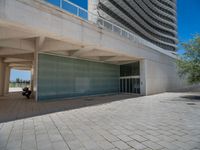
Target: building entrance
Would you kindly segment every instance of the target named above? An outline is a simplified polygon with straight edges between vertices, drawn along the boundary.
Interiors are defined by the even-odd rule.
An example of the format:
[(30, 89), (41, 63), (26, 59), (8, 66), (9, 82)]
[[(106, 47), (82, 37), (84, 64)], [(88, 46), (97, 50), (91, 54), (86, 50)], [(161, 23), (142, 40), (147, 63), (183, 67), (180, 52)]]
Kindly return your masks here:
[(140, 73), (139, 62), (136, 62), (134, 63), (122, 65), (120, 67), (120, 92), (123, 93), (135, 93), (140, 94)]

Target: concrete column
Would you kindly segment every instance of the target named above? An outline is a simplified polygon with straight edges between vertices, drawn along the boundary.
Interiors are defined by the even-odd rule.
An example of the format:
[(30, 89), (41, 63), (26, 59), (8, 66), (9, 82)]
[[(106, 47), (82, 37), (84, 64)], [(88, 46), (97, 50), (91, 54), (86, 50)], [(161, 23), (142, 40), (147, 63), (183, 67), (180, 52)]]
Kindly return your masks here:
[(5, 63), (3, 62), (3, 58), (0, 58), (0, 96), (3, 96), (4, 94), (4, 88), (5, 74)]
[(147, 63), (145, 59), (141, 60), (140, 61), (140, 87), (141, 95), (147, 95), (147, 83), (146, 80), (147, 82), (146, 78), (147, 76), (146, 73), (147, 75), (146, 68), (146, 63)]
[(33, 66), (31, 70), (31, 86), (32, 94), (34, 97), (37, 102), (37, 72), (38, 66), (37, 68), (38, 64), (38, 52), (36, 51), (35, 50), (34, 55)]
[[(31, 72), (31, 82), (30, 80), (31, 87), (30, 85), (31, 91), (34, 91), (34, 65), (32, 65)], [(34, 64), (34, 62), (31, 63)]]
[(4, 88), (4, 94), (8, 94), (9, 93), (9, 89), (10, 77), (10, 72), (11, 68), (7, 65), (6, 64), (5, 71), (5, 75)]
[(38, 76), (37, 78), (38, 74), (38, 57), (39, 51), (41, 48), (45, 40), (45, 37), (41, 36), (43, 37), (40, 37), (36, 38), (35, 49), (34, 56), (33, 65), (32, 69), (33, 67), (32, 74), (32, 83), (33, 83), (32, 87), (35, 99), (37, 102), (37, 91), (38, 93), (37, 89), (38, 90), (37, 88), (38, 84), (37, 86), (38, 82)]

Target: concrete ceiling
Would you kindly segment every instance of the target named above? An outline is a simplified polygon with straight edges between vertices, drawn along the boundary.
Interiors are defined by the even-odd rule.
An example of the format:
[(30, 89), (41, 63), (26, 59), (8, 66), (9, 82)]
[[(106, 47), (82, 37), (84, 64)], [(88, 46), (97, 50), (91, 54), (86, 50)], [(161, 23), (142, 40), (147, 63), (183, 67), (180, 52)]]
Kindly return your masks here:
[(34, 53), (36, 49), (40, 52), (47, 53), (51, 53), (68, 57), (79, 58), (90, 60), (115, 64), (120, 64), (133, 62), (134, 61), (138, 59), (131, 57), (110, 52), (103, 50), (100, 48), (93, 45), (80, 45), (50, 38), (32, 33), (27, 32), (17, 29), (0, 26), (0, 57), (4, 58), (4, 62), (8, 64), (9, 64), (10, 67), (17, 69), (31, 69), (34, 58)]

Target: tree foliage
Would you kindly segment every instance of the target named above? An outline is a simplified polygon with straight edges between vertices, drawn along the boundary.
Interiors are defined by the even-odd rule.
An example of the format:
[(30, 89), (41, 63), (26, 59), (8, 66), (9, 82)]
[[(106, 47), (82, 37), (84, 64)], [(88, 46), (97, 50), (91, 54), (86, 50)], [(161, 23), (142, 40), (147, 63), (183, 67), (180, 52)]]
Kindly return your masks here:
[(179, 57), (181, 58), (177, 61), (177, 65), (179, 69), (179, 74), (181, 77), (183, 76), (187, 78), (188, 82), (192, 84), (195, 83), (200, 83), (200, 35), (195, 35), (194, 38), (187, 43), (183, 43), (182, 46), (183, 46), (185, 50), (184, 54)]

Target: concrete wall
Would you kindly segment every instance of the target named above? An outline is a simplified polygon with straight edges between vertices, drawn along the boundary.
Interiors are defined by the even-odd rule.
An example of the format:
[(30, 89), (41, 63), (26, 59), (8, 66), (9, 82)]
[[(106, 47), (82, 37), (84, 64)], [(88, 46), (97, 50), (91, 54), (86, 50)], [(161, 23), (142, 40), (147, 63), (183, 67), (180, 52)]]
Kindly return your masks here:
[[(156, 60), (152, 60), (146, 59), (144, 63), (145, 67), (144, 66), (145, 72), (145, 78), (146, 84), (145, 82), (146, 88), (145, 87), (146, 92), (146, 95), (154, 94), (163, 92), (168, 91), (174, 91), (174, 90), (183, 88), (188, 86), (188, 85), (184, 79), (179, 78), (175, 62), (177, 60), (167, 57), (161, 56), (162, 62)], [(167, 63), (165, 61), (166, 59)]]
[(38, 72), (38, 100), (52, 99), (65, 98), (79, 96), (91, 95), (111, 93), (119, 93), (119, 70), (120, 70), (119, 66), (115, 65), (94, 62), (83, 60), (56, 56), (43, 54), (39, 54), (39, 58), (38, 65), (39, 63)]
[(142, 95), (146, 95), (147, 90), (146, 87), (147, 89), (146, 84), (146, 62), (143, 58), (141, 61), (140, 59), (140, 94)]

